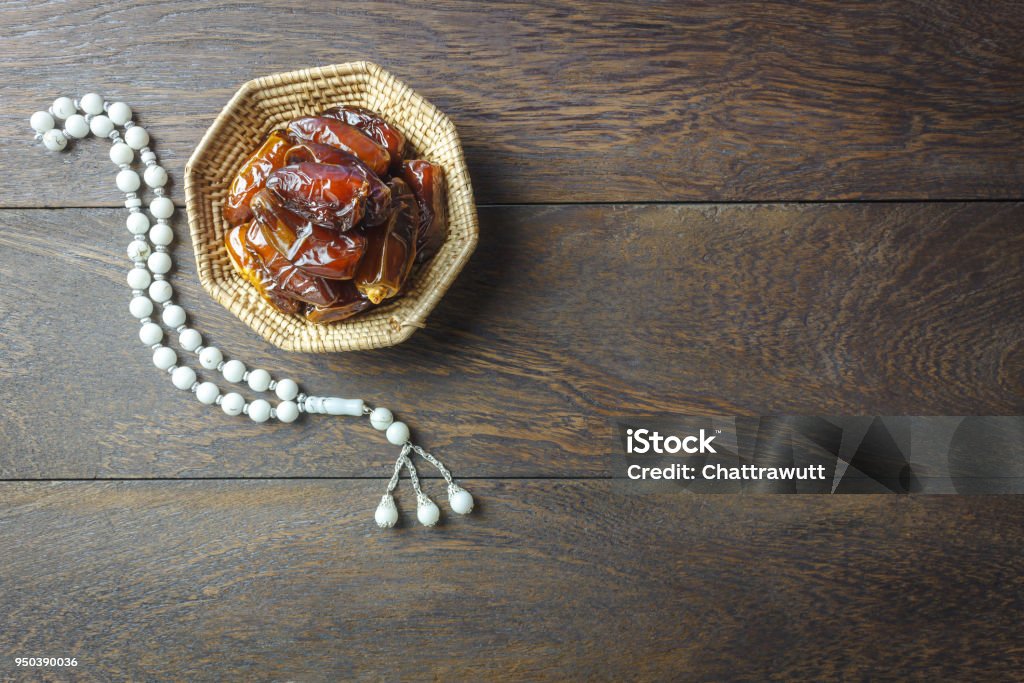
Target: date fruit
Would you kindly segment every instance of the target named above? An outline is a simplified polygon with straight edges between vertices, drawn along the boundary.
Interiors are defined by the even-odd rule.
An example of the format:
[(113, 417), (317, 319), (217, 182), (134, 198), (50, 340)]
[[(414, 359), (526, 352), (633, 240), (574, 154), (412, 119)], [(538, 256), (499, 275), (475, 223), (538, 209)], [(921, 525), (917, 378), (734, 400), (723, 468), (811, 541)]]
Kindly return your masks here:
[(286, 208), (278, 197), (268, 189), (263, 189), (252, 198), (251, 207), (265, 239), (287, 260), (306, 273), (328, 279), (347, 280), (353, 277), (366, 249), (368, 239), (357, 231), (351, 231), (339, 234), (335, 231), (317, 224)]
[(230, 229), (225, 240), (227, 253), (233, 265), (242, 278), (251, 284), (266, 302), (282, 313), (291, 314), (299, 312), (302, 307), (299, 301), (285, 296), (280, 292), (275, 283), (263, 269), (260, 263), (249, 251), (246, 246), (246, 236), (250, 228), (250, 224), (244, 223)]
[(288, 131), (296, 140), (314, 142), (337, 148), (347, 152), (361, 160), (377, 175), (385, 175), (391, 162), (389, 151), (357, 128), (336, 119), (324, 117), (307, 117), (294, 120), (288, 125)]
[(326, 109), (321, 116), (339, 120), (358, 129), (382, 146), (387, 150), (391, 158), (391, 166), (394, 170), (401, 163), (407, 144), (405, 135), (396, 127), (390, 124), (376, 113), (361, 107), (346, 105)]
[(431, 258), (445, 241), (447, 226), (447, 207), (443, 169), (439, 166), (423, 160), (407, 160), (400, 165), (399, 174), (412, 190), (416, 198), (419, 209), (419, 224), (417, 236), (417, 262), (421, 263)]
[(266, 187), (282, 198), (287, 208), (319, 224), (332, 227), (340, 232), (345, 232), (363, 220), (364, 214), (370, 224), (377, 224), (387, 212), (390, 199), (390, 191), (377, 176), (367, 171), (364, 166), (353, 162), (345, 164), (323, 164), (304, 162), (280, 168), (272, 172), (266, 182)]
[(283, 131), (274, 131), (244, 164), (229, 188), (224, 215), (229, 224), (235, 225), (248, 221), (252, 215), (248, 205), (253, 195), (263, 188), (268, 177), (273, 170), (283, 164), (285, 155), (292, 144)]
[(306, 319), (316, 324), (324, 324), (341, 321), (373, 307), (373, 303), (359, 292), (355, 285), (350, 281), (341, 281), (336, 284), (339, 295), (336, 301), (328, 306), (311, 306), (306, 310)]
[(402, 289), (410, 273), (415, 258), (416, 240), (419, 222), (419, 212), (415, 197), (407, 184), (399, 178), (390, 180), (392, 199), (392, 214), (387, 222), (367, 230), (368, 243), (367, 250), (356, 275), (355, 283), (359, 291), (375, 304), (397, 295)]

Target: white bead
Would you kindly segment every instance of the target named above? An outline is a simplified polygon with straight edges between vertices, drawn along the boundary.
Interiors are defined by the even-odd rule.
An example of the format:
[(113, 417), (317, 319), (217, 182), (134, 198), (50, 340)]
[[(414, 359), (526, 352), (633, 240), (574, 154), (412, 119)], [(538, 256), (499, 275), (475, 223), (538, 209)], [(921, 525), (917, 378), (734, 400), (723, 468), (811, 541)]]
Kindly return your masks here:
[(466, 491), (460, 489), (452, 495), (449, 499), (450, 506), (453, 511), (458, 514), (467, 514), (471, 512), (474, 505), (474, 501), (471, 495)]
[(293, 380), (285, 378), (278, 381), (275, 388), (275, 393), (280, 400), (284, 401), (290, 401), (298, 396), (299, 390), (298, 386)]
[(130, 169), (124, 169), (118, 172), (115, 182), (120, 191), (126, 193), (134, 192), (140, 188), (140, 180), (138, 174), (134, 171)]
[(299, 414), (298, 408), (296, 403), (290, 400), (286, 400), (279, 403), (276, 407), (276, 411), (277, 419), (283, 423), (290, 423), (295, 421)]
[(126, 220), (126, 225), (129, 232), (134, 235), (145, 234), (149, 228), (150, 222), (147, 216), (141, 212), (133, 212), (129, 214)]
[(438, 521), (440, 517), (440, 511), (437, 505), (430, 500), (426, 500), (418, 505), (417, 512), (417, 517), (420, 523), (425, 526), (430, 527), (434, 526)]
[(166, 274), (171, 268), (172, 264), (170, 255), (165, 252), (154, 252), (147, 257), (147, 267), (155, 274)]
[(175, 305), (171, 305), (164, 308), (161, 316), (165, 325), (171, 328), (176, 328), (186, 323), (186, 312), (181, 306)]
[(393, 423), (394, 419), (392, 412), (388, 408), (378, 407), (371, 412), (369, 418), (371, 425), (376, 429), (382, 431), (386, 430)]
[(64, 122), (64, 128), (69, 135), (78, 139), (86, 138), (90, 131), (89, 124), (81, 114), (73, 114)]
[(131, 314), (136, 318), (139, 319), (150, 317), (153, 311), (153, 302), (148, 298), (144, 296), (138, 296), (131, 299), (129, 306)]
[(249, 408), (248, 415), (254, 422), (261, 423), (266, 422), (270, 417), (271, 411), (271, 407), (270, 403), (262, 399), (256, 399), (250, 403)]
[(151, 322), (141, 325), (139, 332), (139, 337), (144, 345), (149, 346), (160, 343), (163, 338), (163, 330), (158, 324)]
[(147, 149), (141, 152), (140, 158), (143, 163), (148, 165), (149, 164), (156, 161), (156, 155), (151, 149)]
[(128, 246), (126, 251), (129, 258), (134, 261), (143, 260), (147, 259), (151, 254), (151, 250), (149, 245), (147, 242), (140, 240), (133, 240)]
[(61, 131), (56, 129), (52, 129), (43, 133), (43, 143), (46, 148), (51, 151), (61, 151), (67, 146), (67, 140)]
[(266, 370), (260, 369), (256, 369), (251, 371), (250, 372), (247, 381), (249, 387), (254, 391), (260, 392), (268, 390), (271, 380), (271, 376)]
[(396, 421), (391, 424), (385, 432), (387, 440), (394, 445), (402, 445), (409, 441), (410, 435), (410, 431), (408, 427), (404, 422)]
[(153, 351), (153, 362), (156, 367), (162, 370), (167, 370), (175, 365), (177, 361), (177, 356), (173, 349), (166, 346), (161, 346)]
[[(347, 399), (336, 397), (318, 398), (314, 403), (316, 410), (311, 412), (338, 416), (342, 415), (362, 417), (365, 405), (362, 399)], [(306, 404), (309, 409), (311, 401), (308, 398)]]
[(54, 128), (55, 124), (54, 118), (49, 112), (43, 111), (38, 111), (33, 113), (30, 119), (30, 125), (37, 133), (44, 133)]
[(130, 164), (134, 158), (134, 151), (126, 144), (122, 142), (118, 142), (111, 146), (109, 154), (111, 161), (119, 166), (122, 164)]
[(231, 392), (222, 397), (221, 406), (225, 413), (232, 416), (241, 414), (243, 411), (245, 403), (244, 398), (239, 394), (235, 392)]
[(142, 126), (134, 126), (125, 130), (124, 137), (125, 142), (133, 149), (138, 150), (148, 145), (150, 140), (148, 132)]
[(103, 113), (103, 100), (102, 96), (96, 93), (88, 93), (81, 97), (79, 101), (80, 108), (87, 114), (98, 115)]
[(127, 272), (127, 281), (130, 288), (136, 290), (143, 290), (150, 286), (152, 280), (149, 271), (143, 268), (133, 268)]
[(375, 521), (380, 528), (390, 528), (394, 527), (398, 520), (398, 511), (391, 494), (385, 494), (382, 499), (377, 508), (374, 515)]
[(149, 207), (151, 214), (156, 218), (169, 218), (173, 215), (174, 209), (172, 201), (166, 197), (157, 197), (152, 200)]
[(146, 168), (144, 172), (144, 178), (147, 185), (153, 188), (162, 187), (168, 182), (168, 175), (166, 171), (163, 167), (157, 165), (153, 165)]
[(236, 383), (241, 382), (246, 371), (245, 364), (238, 360), (228, 360), (222, 368), (222, 374), (227, 381)]
[(159, 280), (152, 282), (148, 289), (149, 298), (158, 303), (162, 303), (170, 300), (173, 295), (173, 288), (169, 282), (165, 280)]
[(149, 239), (154, 245), (165, 246), (169, 245), (173, 240), (173, 232), (170, 226), (164, 223), (157, 223), (149, 230)]
[(65, 119), (76, 113), (77, 110), (72, 99), (68, 97), (60, 97), (55, 99), (51, 107), (54, 117), (61, 119)]
[(206, 381), (200, 384), (196, 389), (196, 395), (198, 400), (205, 405), (211, 405), (215, 403), (217, 398), (220, 394), (218, 387), (214, 383)]
[(96, 115), (89, 122), (91, 132), (98, 137), (106, 139), (114, 129), (114, 124), (106, 115)]
[(194, 351), (202, 345), (202, 336), (197, 330), (190, 328), (186, 328), (179, 333), (179, 343), (186, 351)]
[(223, 355), (220, 349), (216, 347), (211, 346), (203, 349), (199, 355), (199, 361), (202, 367), (206, 369), (216, 369), (219, 364), (223, 361)]
[(108, 107), (107, 114), (112, 121), (117, 125), (123, 125), (132, 119), (132, 111), (128, 105), (123, 102), (115, 102)]
[(196, 373), (192, 368), (185, 366), (179, 366), (172, 372), (171, 376), (172, 382), (176, 388), (183, 390), (189, 390), (196, 381)]

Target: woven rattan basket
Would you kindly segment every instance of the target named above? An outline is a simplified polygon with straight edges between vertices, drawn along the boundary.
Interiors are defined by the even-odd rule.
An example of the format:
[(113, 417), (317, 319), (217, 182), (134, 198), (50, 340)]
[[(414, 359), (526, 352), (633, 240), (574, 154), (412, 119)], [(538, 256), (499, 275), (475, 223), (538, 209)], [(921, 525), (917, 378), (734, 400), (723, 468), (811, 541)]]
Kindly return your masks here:
[[(470, 256), (478, 240), (478, 223), (471, 184), (455, 127), (443, 113), (375, 63), (355, 62), (267, 76), (245, 83), (233, 97), (204, 136), (185, 168), (185, 188), (188, 218), (201, 283), (211, 296), (272, 344), (289, 351), (328, 352), (378, 348), (400, 343), (425, 324), (425, 320)], [(335, 324), (315, 325), (298, 316), (282, 314), (268, 305), (232, 268), (223, 241), (229, 227), (222, 217), (222, 207), (230, 182), (246, 158), (272, 130), (297, 117), (317, 114), (327, 107), (350, 103), (376, 111), (403, 130), (419, 157), (441, 165), (446, 173), (448, 204), (447, 240), (431, 261), (415, 273), (407, 292), (393, 302)]]

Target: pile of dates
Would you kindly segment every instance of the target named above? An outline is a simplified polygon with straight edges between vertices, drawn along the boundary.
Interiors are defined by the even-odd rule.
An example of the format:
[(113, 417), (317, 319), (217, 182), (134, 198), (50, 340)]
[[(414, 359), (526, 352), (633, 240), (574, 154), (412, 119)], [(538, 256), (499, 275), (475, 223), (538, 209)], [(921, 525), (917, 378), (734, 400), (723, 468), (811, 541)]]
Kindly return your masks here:
[(314, 324), (340, 321), (402, 294), (414, 267), (432, 258), (445, 239), (447, 219), (443, 169), (429, 162), (412, 158), (404, 133), (372, 111), (350, 105), (329, 108), (319, 116), (294, 119), (285, 129), (273, 131), (242, 167), (230, 187), (223, 215), (231, 227), (226, 238), (227, 251), (237, 271), (275, 308), (285, 313), (301, 314)]

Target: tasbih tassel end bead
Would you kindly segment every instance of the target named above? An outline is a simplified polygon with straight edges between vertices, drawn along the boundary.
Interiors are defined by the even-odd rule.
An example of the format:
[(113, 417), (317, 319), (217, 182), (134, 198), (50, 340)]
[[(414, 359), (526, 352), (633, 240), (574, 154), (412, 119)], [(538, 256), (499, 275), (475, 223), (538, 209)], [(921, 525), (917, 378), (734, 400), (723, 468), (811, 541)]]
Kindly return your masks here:
[(418, 522), (427, 527), (432, 527), (436, 525), (440, 518), (440, 511), (437, 505), (425, 495), (421, 495), (418, 500), (417, 513)]
[(468, 514), (473, 510), (474, 504), (474, 500), (471, 494), (456, 484), (451, 484), (448, 488), (449, 503), (453, 512), (462, 515)]
[(382, 498), (375, 512), (375, 521), (380, 528), (390, 528), (394, 527), (398, 520), (399, 514), (392, 495), (386, 493)]

